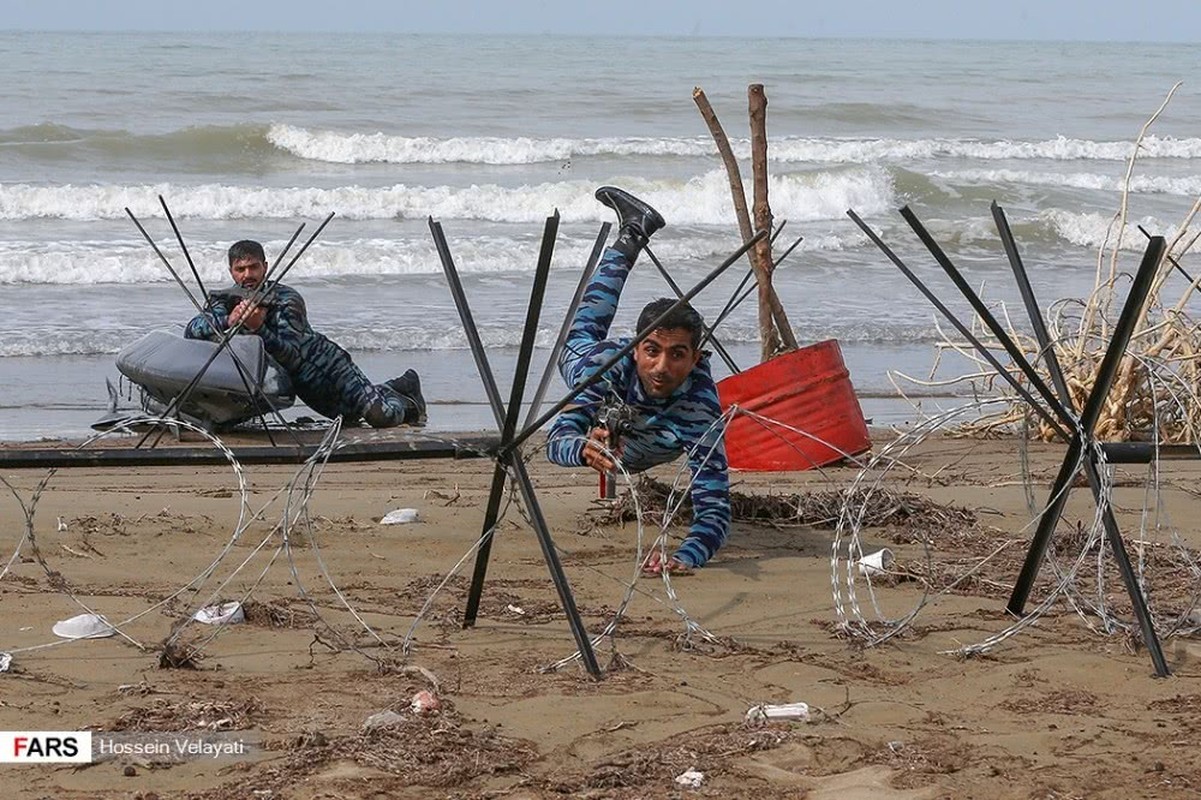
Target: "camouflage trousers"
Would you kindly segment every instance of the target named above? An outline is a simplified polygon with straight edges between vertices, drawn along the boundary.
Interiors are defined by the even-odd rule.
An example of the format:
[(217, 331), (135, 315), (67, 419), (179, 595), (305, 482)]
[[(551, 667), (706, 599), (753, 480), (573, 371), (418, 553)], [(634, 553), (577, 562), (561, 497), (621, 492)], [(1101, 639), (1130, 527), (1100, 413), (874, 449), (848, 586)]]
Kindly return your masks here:
[(290, 375), (298, 397), (316, 412), (330, 418), (342, 417), (346, 423), (356, 423), (362, 419), (375, 428), (393, 427), (404, 423), (410, 411), (410, 403), (390, 387), (371, 382), (343, 348), (327, 340), (327, 347), (314, 348), (317, 352), (308, 353), (300, 368)]

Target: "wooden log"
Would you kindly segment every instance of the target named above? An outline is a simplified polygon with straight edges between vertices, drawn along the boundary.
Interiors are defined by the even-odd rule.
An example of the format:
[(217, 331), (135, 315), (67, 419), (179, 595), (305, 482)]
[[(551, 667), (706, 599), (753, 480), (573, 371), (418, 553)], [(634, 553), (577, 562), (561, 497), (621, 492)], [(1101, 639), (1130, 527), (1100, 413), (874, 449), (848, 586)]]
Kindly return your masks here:
[[(694, 87), (693, 98), (714, 140), (725, 166), (739, 228), (744, 242), (749, 241), (754, 234), (747, 205), (745, 192), (737, 160), (729, 144), (728, 138), (704, 92), (700, 87)], [(755, 274), (760, 293), (758, 316), (761, 339), (762, 360), (766, 360), (779, 349), (779, 338), (776, 332), (770, 303), (763, 302), (764, 295), (771, 292), (770, 271), (764, 272), (751, 252), (748, 256)]]
[(704, 92), (700, 87), (694, 87), (693, 97), (702, 117), (710, 131), (726, 169), (737, 219), (744, 241), (749, 240), (753, 235), (740, 171), (735, 157), (729, 144), (728, 138)]
[[(771, 233), (774, 220), (770, 207), (768, 178), (766, 120), (767, 99), (762, 84), (751, 84), (748, 88), (748, 107), (750, 123), (754, 206), (754, 231), (766, 230)], [(766, 274), (767, 280), (760, 283), (759, 305), (770, 309), (779, 343), (784, 349), (794, 350), (799, 348), (790, 323), (771, 282), (771, 276), (774, 269), (770, 237), (764, 237), (752, 251), (752, 257), (757, 263), (756, 274)], [(765, 342), (763, 361), (776, 353), (767, 351)]]

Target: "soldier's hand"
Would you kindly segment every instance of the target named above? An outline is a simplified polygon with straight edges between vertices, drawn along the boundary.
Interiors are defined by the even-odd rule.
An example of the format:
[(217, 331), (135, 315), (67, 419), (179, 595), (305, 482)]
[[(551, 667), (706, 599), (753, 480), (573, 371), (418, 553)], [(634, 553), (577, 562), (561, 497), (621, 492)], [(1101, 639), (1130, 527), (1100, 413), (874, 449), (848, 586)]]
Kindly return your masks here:
[(642, 570), (644, 576), (657, 576), (666, 571), (674, 575), (692, 575), (693, 569), (675, 557), (671, 557), (665, 560), (660, 550), (654, 549), (643, 563)]
[(601, 473), (612, 472), (615, 468), (615, 463), (603, 448), (607, 448), (609, 444), (609, 431), (603, 427), (594, 427), (590, 432), (583, 453), (583, 458), (586, 465)]
[(252, 332), (256, 332), (265, 322), (266, 309), (242, 299), (234, 308), (229, 315), (229, 323), (231, 327), (242, 321), (243, 327)]

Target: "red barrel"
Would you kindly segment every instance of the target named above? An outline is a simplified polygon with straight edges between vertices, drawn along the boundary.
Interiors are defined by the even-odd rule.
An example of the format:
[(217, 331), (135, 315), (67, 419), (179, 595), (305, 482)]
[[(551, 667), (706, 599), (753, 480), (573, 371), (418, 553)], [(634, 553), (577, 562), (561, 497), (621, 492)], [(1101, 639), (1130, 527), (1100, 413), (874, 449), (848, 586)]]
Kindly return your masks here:
[(720, 381), (717, 385), (723, 411), (734, 405), (746, 413), (737, 413), (728, 426), (725, 440), (730, 468), (752, 471), (798, 471), (828, 464), (870, 449), (871, 443), (865, 420), (836, 340), (826, 340), (777, 357)]

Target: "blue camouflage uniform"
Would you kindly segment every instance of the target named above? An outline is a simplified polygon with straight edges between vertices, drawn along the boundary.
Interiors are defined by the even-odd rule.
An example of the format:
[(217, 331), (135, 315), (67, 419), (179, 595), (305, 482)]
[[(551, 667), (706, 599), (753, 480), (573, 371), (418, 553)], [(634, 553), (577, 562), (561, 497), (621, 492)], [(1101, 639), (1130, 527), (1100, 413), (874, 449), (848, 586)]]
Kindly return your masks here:
[[(281, 284), (272, 284), (266, 292), (267, 311), (263, 325), (255, 333), (261, 337), (266, 351), (288, 374), (298, 397), (317, 413), (330, 418), (341, 417), (353, 424), (361, 419), (378, 428), (396, 426), (404, 423), (407, 408), (405, 399), (388, 386), (372, 384), (344, 349), (309, 326), (304, 299), (296, 290)], [(236, 296), (217, 294), (210, 300), (210, 313), (194, 316), (185, 329), (185, 338), (219, 341), (229, 326), (228, 317), (238, 300)], [(251, 333), (243, 327), (241, 333)]]
[[(552, 462), (565, 466), (583, 466), (584, 441), (593, 427), (599, 407), (614, 396), (635, 411), (632, 427), (621, 439), (621, 464), (633, 473), (674, 460), (682, 453), (686, 453), (692, 478), (691, 496), (694, 513), (689, 535), (673, 555), (691, 568), (703, 566), (728, 537), (730, 518), (728, 468), (721, 424), (714, 424), (722, 414), (707, 356), (703, 355), (682, 385), (666, 399), (648, 396), (638, 378), (633, 354), (628, 354), (609, 370), (607, 376), (588, 388), (555, 421), (548, 436), (547, 455)], [(622, 252), (609, 247), (585, 292), (572, 323), (559, 366), (567, 385), (574, 387), (597, 372), (630, 339), (606, 340), (631, 263)]]

